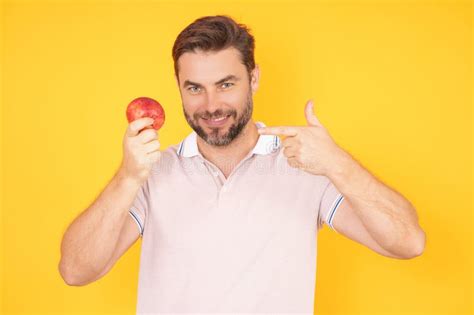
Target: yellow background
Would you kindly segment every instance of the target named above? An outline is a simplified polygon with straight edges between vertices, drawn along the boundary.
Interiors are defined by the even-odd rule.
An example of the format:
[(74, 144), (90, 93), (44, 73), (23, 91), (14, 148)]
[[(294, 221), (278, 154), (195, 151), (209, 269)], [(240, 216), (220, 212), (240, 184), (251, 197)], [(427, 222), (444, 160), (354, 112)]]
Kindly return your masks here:
[(177, 143), (191, 131), (184, 119), (178, 90), (174, 80), (171, 48), (178, 33), (196, 18), (206, 15), (227, 14), (250, 26), (256, 39), (256, 60), (261, 68), (261, 84), (254, 100), (254, 118), (269, 125), (305, 123), (303, 110), (307, 99), (314, 98), (316, 114), (337, 142), (384, 182), (399, 191), (415, 205), (427, 237), (425, 254), (413, 260), (396, 260), (379, 255), (325, 227), (320, 233), (315, 314), (473, 314), (472, 269), (472, 174), (472, 8), (470, 2), (450, 1), (326, 1), (322, 2), (244, 1), (171, 2), (117, 1), (12, 1), (2, 2), (2, 188), (1, 279), (3, 304), (0, 311), (6, 314), (135, 314), (140, 244), (139, 240), (104, 278), (86, 287), (68, 287), (58, 273), (60, 240), (68, 224), (95, 199), (116, 171), (122, 156), (122, 138), (126, 128), (125, 109), (129, 101), (140, 95), (157, 98), (166, 107), (166, 122), (160, 133), (162, 148)]

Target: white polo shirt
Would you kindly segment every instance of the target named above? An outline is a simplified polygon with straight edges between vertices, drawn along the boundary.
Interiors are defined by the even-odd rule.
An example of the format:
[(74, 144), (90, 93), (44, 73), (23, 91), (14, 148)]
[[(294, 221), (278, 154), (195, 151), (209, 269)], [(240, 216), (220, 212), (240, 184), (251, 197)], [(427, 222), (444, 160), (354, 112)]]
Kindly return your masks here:
[[(343, 197), (327, 177), (314, 175), (289, 166), (281, 148), (279, 137), (271, 135), (260, 135), (257, 144), (233, 170), (227, 179), (217, 167), (203, 157), (198, 150), (196, 133), (192, 132), (179, 144), (168, 147), (139, 191), (129, 213), (136, 221), (142, 237), (138, 291), (137, 314), (194, 313), (302, 313), (313, 314), (315, 290), (317, 247), (317, 233), (324, 223), (330, 226)], [(265, 125), (260, 122), (256, 122), (257, 128)]]

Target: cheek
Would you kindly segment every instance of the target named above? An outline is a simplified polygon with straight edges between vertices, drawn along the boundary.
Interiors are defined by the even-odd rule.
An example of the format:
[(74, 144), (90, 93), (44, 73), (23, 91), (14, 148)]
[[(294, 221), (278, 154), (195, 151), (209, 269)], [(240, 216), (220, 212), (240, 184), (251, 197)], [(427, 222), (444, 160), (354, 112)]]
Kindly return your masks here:
[(221, 92), (219, 99), (221, 104), (226, 105), (238, 111), (238, 112), (243, 110), (245, 108), (247, 101), (248, 90), (246, 89), (241, 88), (237, 89), (238, 88), (230, 90), (229, 91)]
[(205, 98), (204, 95), (194, 95), (184, 94), (183, 96), (182, 94), (182, 99), (183, 103), (187, 105), (188, 108), (195, 107), (196, 107), (204, 103), (205, 102)]
[[(217, 103), (226, 107), (225, 105), (235, 108), (241, 107), (241, 106), (246, 104), (247, 100), (247, 94), (243, 91), (234, 90), (230, 91), (222, 92), (217, 94)], [(197, 110), (205, 110), (208, 104), (208, 100), (204, 94), (200, 95), (184, 95), (182, 99), (183, 103), (186, 104), (186, 112), (193, 112)]]
[(229, 91), (228, 95), (227, 96), (228, 102), (234, 105), (235, 106), (240, 106), (246, 102), (247, 96), (247, 91), (241, 90), (237, 91), (237, 90), (233, 91)]
[(185, 111), (190, 115), (192, 116), (195, 112), (203, 108), (203, 105), (205, 105), (205, 98), (201, 96), (185, 96), (182, 98), (182, 102), (184, 105)]
[[(227, 109), (232, 108), (238, 110), (236, 111), (243, 110), (245, 108), (247, 101), (247, 96), (249, 91), (246, 89), (234, 89), (228, 91), (216, 92), (215, 97), (218, 97), (213, 101), (217, 101), (217, 104), (221, 105), (223, 109)], [(205, 94), (195, 95), (191, 95), (184, 93), (182, 95), (182, 101), (185, 105), (185, 109), (188, 114), (192, 116), (195, 112), (200, 111), (198, 112), (206, 111), (208, 106), (208, 100)]]

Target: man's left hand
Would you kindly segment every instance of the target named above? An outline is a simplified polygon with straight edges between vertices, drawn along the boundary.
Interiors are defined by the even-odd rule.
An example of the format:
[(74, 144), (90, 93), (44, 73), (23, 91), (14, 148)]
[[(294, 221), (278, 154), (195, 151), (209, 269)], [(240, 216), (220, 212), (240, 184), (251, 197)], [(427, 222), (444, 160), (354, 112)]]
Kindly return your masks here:
[(320, 122), (313, 112), (313, 100), (307, 102), (305, 109), (305, 115), (308, 126), (287, 126), (263, 127), (258, 130), (259, 134), (275, 135), (286, 136), (282, 142), (283, 152), (287, 158), (290, 166), (301, 169), (315, 175), (323, 175), (327, 176), (331, 171), (338, 168), (338, 163), (347, 157), (347, 153), (340, 147), (336, 144), (325, 127)]

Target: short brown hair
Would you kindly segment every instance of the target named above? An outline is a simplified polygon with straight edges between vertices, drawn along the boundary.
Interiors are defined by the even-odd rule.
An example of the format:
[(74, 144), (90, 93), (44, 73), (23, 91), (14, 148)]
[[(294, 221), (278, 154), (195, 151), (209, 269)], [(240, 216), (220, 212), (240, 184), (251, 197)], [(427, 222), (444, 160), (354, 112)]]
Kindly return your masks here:
[(254, 55), (255, 43), (254, 38), (250, 33), (250, 29), (245, 25), (236, 23), (231, 17), (224, 15), (217, 15), (215, 16), (208, 16), (199, 18), (189, 25), (178, 35), (173, 46), (172, 53), (174, 64), (175, 75), (179, 79), (178, 75), (179, 69), (178, 64), (178, 60), (181, 55), (187, 52), (195, 52), (196, 50), (209, 51), (219, 51), (230, 47), (234, 47), (240, 52), (242, 62), (246, 67), (250, 77), (250, 73), (255, 67)]

